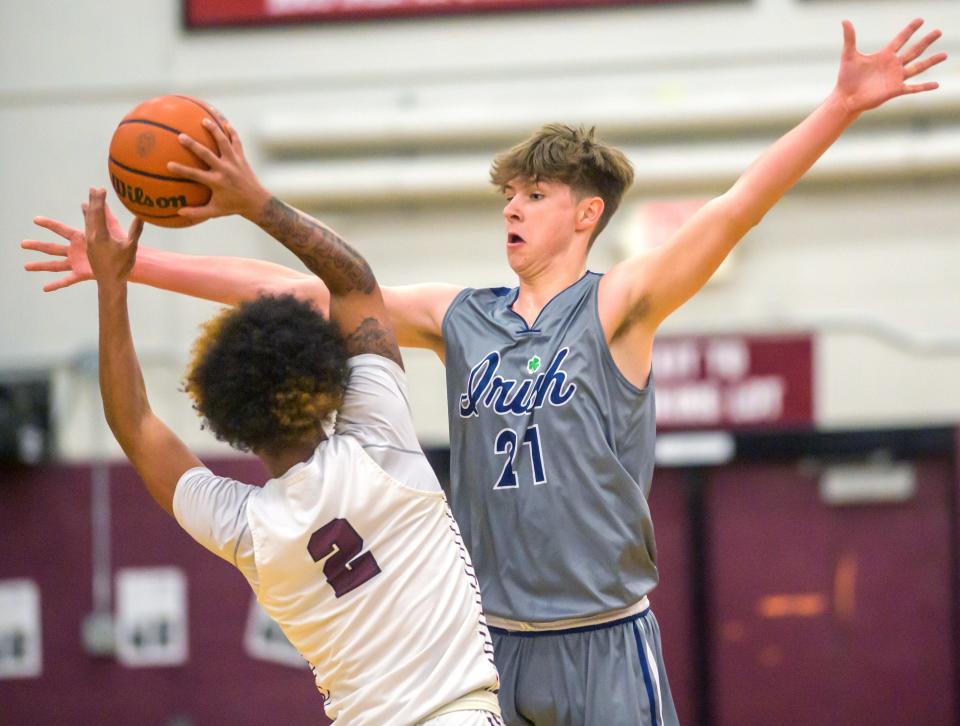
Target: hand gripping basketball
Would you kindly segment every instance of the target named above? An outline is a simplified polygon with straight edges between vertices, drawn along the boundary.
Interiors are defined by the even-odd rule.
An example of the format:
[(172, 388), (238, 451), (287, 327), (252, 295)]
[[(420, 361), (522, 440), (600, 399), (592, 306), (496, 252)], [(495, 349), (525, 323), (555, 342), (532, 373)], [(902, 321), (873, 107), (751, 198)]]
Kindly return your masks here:
[(245, 157), (241, 141), (235, 130), (229, 127), (221, 128), (211, 120), (203, 119), (203, 127), (215, 141), (216, 147), (215, 151), (186, 134), (180, 134), (179, 140), (185, 150), (196, 156), (207, 168), (192, 167), (176, 161), (169, 162), (167, 168), (170, 173), (197, 183), (211, 190), (210, 200), (202, 206), (189, 206), (179, 210), (179, 214), (193, 224), (213, 217), (237, 214), (252, 219), (265, 205), (271, 197), (270, 193), (262, 187)]
[(203, 167), (203, 162), (178, 142), (180, 133), (187, 133), (200, 140), (209, 150), (217, 151), (216, 141), (201, 122), (207, 120), (221, 128), (229, 128), (228, 121), (215, 109), (201, 100), (181, 95), (168, 95), (147, 100), (135, 107), (119, 124), (111, 140), (108, 164), (111, 183), (122, 203), (135, 215), (151, 223), (168, 227), (186, 227), (196, 221), (177, 213), (183, 207), (204, 205), (212, 195), (208, 188), (194, 180), (169, 173), (167, 162), (176, 161), (185, 167)]

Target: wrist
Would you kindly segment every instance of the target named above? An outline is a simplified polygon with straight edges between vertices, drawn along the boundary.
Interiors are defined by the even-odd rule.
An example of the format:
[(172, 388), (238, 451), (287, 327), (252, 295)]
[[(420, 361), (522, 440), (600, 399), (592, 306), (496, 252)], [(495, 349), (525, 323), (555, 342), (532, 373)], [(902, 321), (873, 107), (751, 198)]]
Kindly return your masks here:
[(839, 87), (835, 87), (825, 101), (824, 105), (832, 109), (839, 115), (845, 118), (847, 124), (852, 123), (862, 114), (862, 109), (857, 108), (854, 103), (852, 97), (842, 91)]
[(126, 295), (127, 283), (127, 277), (107, 277), (99, 278), (95, 278), (97, 283), (99, 296), (105, 299), (114, 299), (118, 297), (123, 297)]
[(256, 224), (260, 225), (264, 218), (265, 212), (273, 196), (269, 191), (262, 187), (258, 186), (254, 194), (252, 194), (246, 209), (241, 211), (239, 215)]

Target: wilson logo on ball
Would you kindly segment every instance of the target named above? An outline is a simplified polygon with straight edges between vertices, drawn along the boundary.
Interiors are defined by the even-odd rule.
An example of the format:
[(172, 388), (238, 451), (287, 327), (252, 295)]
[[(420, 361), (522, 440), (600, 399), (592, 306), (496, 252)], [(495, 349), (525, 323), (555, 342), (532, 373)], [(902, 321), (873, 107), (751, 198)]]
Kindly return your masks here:
[(138, 205), (150, 208), (167, 209), (176, 209), (188, 206), (187, 197), (183, 195), (162, 196), (155, 198), (148, 195), (141, 187), (128, 184), (114, 175), (111, 176), (112, 185), (121, 200), (126, 203)]
[(111, 139), (108, 156), (108, 176), (121, 202), (132, 212), (147, 222), (166, 227), (184, 227), (193, 224), (195, 220), (179, 215), (179, 209), (205, 206), (211, 198), (211, 189), (196, 181), (172, 175), (168, 168), (170, 161), (190, 168), (204, 170), (209, 167), (179, 141), (180, 133), (186, 134), (215, 154), (219, 152), (216, 139), (202, 124), (207, 118), (228, 134), (229, 124), (217, 110), (202, 100), (182, 95), (165, 95), (143, 101), (121, 119)]

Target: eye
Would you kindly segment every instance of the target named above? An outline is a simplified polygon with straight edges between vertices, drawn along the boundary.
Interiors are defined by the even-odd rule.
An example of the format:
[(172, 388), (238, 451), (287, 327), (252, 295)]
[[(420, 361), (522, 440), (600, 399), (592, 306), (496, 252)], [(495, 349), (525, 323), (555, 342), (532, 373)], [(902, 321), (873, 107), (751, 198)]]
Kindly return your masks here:
[(544, 194), (541, 192), (531, 192), (530, 195), (530, 199), (533, 200), (539, 200), (544, 198)]
[(509, 203), (510, 202), (512, 201), (513, 197), (512, 195), (508, 196), (505, 196), (505, 202)]

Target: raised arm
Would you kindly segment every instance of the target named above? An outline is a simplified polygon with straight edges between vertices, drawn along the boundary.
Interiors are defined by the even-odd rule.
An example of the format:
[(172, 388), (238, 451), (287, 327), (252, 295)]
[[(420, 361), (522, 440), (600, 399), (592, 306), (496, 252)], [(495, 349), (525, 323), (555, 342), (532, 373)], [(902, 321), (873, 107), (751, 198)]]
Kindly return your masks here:
[(330, 293), (329, 316), (345, 336), (349, 355), (376, 353), (403, 365), (397, 341), (376, 279), (366, 260), (348, 245), (333, 231), (285, 204), (272, 196), (253, 217), (254, 221), (300, 258), (303, 263), (325, 283)]
[(173, 163), (168, 165), (171, 172), (209, 186), (214, 192), (209, 203), (203, 207), (181, 209), (179, 213), (197, 221), (228, 214), (239, 214), (258, 225), (296, 255), (324, 284), (329, 293), (329, 316), (345, 336), (349, 354), (376, 353), (403, 365), (398, 346), (376, 278), (366, 261), (329, 227), (283, 203), (262, 187), (247, 163), (239, 137), (232, 129), (228, 138), (216, 124), (208, 123), (207, 127), (215, 137), (219, 148), (219, 156), (183, 134), (180, 141), (209, 167), (205, 171)]
[[(229, 129), (229, 136), (213, 123), (205, 121), (205, 125), (217, 141), (219, 156), (186, 135), (181, 135), (180, 141), (209, 167), (209, 171), (193, 169), (174, 163), (168, 165), (170, 171), (207, 185), (214, 192), (205, 207), (180, 209), (178, 213), (197, 221), (228, 214), (238, 214), (255, 223), (293, 252), (322, 282), (325, 287), (320, 299), (328, 305), (330, 317), (346, 328), (354, 322), (355, 310), (364, 322), (369, 318), (382, 323), (381, 332), (403, 345), (431, 348), (443, 359), (441, 327), (443, 315), (460, 288), (451, 285), (431, 284), (394, 288), (388, 291), (381, 291), (365, 260), (334, 231), (323, 223), (275, 198), (261, 185), (247, 162), (241, 141), (235, 130)], [(301, 278), (284, 280), (273, 290), (295, 293), (305, 298), (309, 292), (316, 292), (317, 281), (309, 282)], [(351, 328), (344, 332), (352, 336), (360, 330)], [(367, 336), (372, 330), (369, 324), (363, 328)], [(366, 344), (374, 345), (371, 338)]]
[(177, 483), (184, 472), (201, 464), (185, 445), (151, 410), (130, 330), (127, 305), (127, 278), (132, 267), (143, 222), (135, 218), (128, 235), (121, 230), (108, 230), (104, 211), (105, 189), (91, 189), (85, 213), (85, 226), (90, 264), (98, 286), (99, 331), (99, 382), (106, 419), (114, 435), (143, 481), (147, 490), (160, 506), (173, 516), (173, 496)]
[(844, 44), (837, 84), (825, 101), (797, 126), (764, 152), (743, 174), (728, 192), (706, 204), (663, 246), (615, 266), (605, 278), (601, 312), (609, 338), (615, 346), (618, 339), (632, 339), (646, 356), (654, 332), (661, 321), (700, 289), (739, 240), (764, 217), (771, 208), (862, 113), (898, 96), (937, 89), (937, 83), (908, 84), (908, 80), (947, 58), (945, 52), (917, 60), (941, 34), (935, 29), (905, 51), (901, 50), (923, 23), (918, 19), (911, 22), (881, 51), (867, 56), (857, 51), (853, 24), (843, 21)]
[[(290, 294), (312, 302), (324, 315), (329, 312), (330, 294), (322, 279), (271, 262), (233, 257), (196, 256), (140, 247), (129, 281), (230, 305), (264, 294)], [(383, 299), (400, 345), (431, 349), (443, 358), (441, 323), (447, 308), (460, 288), (452, 285), (429, 283), (382, 289)], [(230, 148), (228, 153), (219, 157), (207, 153), (217, 170), (205, 180), (214, 192), (206, 207), (184, 210), (184, 214), (198, 220), (246, 211), (250, 219), (271, 197), (260, 185), (245, 159), (239, 139), (235, 134), (230, 140), (221, 134), (220, 142)], [(25, 269), (32, 272), (62, 272), (62, 277), (43, 286), (45, 292), (56, 291), (93, 278), (83, 231), (47, 217), (36, 217), (35, 223), (65, 239), (67, 244), (30, 239), (21, 241), (22, 248), (47, 254), (50, 258), (26, 263)], [(122, 228), (105, 204), (104, 210), (107, 227), (113, 235), (123, 234)], [(331, 230), (304, 214), (298, 213), (317, 229)], [(186, 136), (181, 142), (194, 150), (199, 146)], [(175, 166), (176, 171), (185, 175), (184, 168)]]

